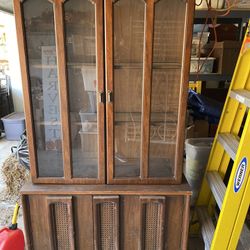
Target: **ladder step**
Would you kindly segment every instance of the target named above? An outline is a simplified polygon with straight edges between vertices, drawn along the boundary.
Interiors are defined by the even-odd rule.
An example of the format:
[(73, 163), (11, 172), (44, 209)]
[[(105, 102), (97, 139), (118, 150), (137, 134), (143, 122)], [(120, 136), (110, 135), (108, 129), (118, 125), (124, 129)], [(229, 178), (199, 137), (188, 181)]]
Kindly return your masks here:
[(212, 171), (210, 172), (208, 172), (206, 176), (208, 183), (216, 201), (220, 209), (222, 208), (223, 200), (225, 195), (226, 189), (226, 188), (225, 184), (224, 184), (222, 179), (218, 172)]
[[(226, 187), (221, 177), (218, 172), (214, 171), (210, 171), (206, 173), (206, 178), (214, 197), (218, 205), (221, 211), (222, 208), (223, 201), (226, 191)], [(243, 228), (241, 234), (239, 243), (237, 249), (238, 250), (249, 250), (250, 248), (250, 241), (249, 243), (250, 235), (250, 231), (246, 225), (244, 223)]]
[(203, 239), (205, 245), (205, 249), (210, 249), (215, 229), (214, 225), (211, 218), (208, 213), (207, 208), (203, 206), (201, 206), (196, 208), (197, 213), (198, 217), (201, 227), (201, 231)]
[(237, 90), (232, 90), (230, 93), (230, 97), (235, 99), (239, 102), (247, 106), (248, 107), (250, 107), (250, 91), (243, 89), (239, 89)]
[(218, 139), (219, 143), (223, 146), (226, 151), (231, 158), (232, 159), (234, 160), (235, 159), (239, 144), (240, 137), (233, 135), (229, 133), (220, 133), (222, 134), (218, 134)]

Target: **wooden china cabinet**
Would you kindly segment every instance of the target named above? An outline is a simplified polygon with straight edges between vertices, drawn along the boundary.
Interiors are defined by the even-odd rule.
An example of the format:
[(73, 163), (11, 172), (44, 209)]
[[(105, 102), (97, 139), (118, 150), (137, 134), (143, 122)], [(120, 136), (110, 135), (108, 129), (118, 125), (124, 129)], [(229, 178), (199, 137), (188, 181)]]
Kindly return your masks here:
[(131, 250), (186, 249), (189, 217), (189, 201), (191, 192), (186, 182), (182, 178), (182, 169), (187, 86), (189, 71), (194, 5), (194, 0), (13, 0), (17, 29), (22, 75), (31, 167), (32, 184), (26, 185), (22, 191), (25, 224), (28, 248), (33, 249), (100, 249), (109, 250), (118, 249)]

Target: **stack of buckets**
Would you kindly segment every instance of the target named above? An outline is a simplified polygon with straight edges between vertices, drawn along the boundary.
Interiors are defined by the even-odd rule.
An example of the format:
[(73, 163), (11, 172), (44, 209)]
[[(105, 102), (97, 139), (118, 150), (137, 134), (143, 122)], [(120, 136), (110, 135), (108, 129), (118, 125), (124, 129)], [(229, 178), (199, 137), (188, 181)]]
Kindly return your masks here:
[(194, 206), (197, 200), (201, 186), (202, 181), (206, 168), (213, 141), (213, 138), (190, 138), (192, 139), (187, 139), (185, 143), (186, 151), (186, 164), (184, 168), (184, 174), (187, 180), (191, 187), (193, 193), (191, 197), (191, 206)]

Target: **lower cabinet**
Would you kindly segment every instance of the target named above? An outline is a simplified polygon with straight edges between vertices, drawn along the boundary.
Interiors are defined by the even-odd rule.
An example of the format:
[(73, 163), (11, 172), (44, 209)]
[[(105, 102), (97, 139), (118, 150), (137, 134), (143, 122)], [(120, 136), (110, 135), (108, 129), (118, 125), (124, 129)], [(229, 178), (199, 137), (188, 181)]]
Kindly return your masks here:
[(171, 249), (175, 250), (187, 248), (188, 227), (189, 219), (189, 202), (191, 193), (187, 184), (183, 184), (175, 186), (121, 186), (107, 185), (94, 186), (36, 185), (28, 184), (23, 188), (22, 195), (25, 222), (26, 238), (28, 249), (43, 250), (55, 249), (62, 250), (66, 249), (99, 250), (116, 250), (120, 249), (129, 250), (152, 250)]

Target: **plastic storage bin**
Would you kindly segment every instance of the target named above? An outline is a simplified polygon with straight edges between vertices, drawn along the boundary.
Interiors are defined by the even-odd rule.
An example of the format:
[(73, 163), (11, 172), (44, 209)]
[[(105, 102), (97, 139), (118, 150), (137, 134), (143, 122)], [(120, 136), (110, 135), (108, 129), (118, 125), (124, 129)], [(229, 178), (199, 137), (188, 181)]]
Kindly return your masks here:
[(201, 44), (207, 44), (210, 34), (210, 32), (202, 32), (204, 33), (200, 32), (197, 32), (197, 34), (194, 34), (193, 37), (193, 42), (198, 43), (199, 43), (200, 39), (201, 40)]
[(193, 27), (193, 33), (201, 32), (203, 29), (204, 28), (204, 31), (204, 32), (208, 32), (209, 28), (209, 27), (208, 23), (205, 27), (205, 29), (204, 26), (204, 24), (194, 24)]
[[(224, 7), (225, 0), (211, 0), (211, 7), (216, 9), (220, 9)], [(196, 6), (196, 9), (205, 9), (209, 8), (207, 6), (207, 4), (205, 0), (203, 0), (201, 4), (201, 0), (196, 0), (196, 4), (199, 6)]]
[(192, 139), (188, 139), (185, 141), (186, 153), (186, 165), (184, 168), (184, 174), (192, 189), (193, 193), (191, 197), (191, 205), (195, 205), (196, 200), (197, 200), (201, 184), (207, 164), (209, 156), (213, 141), (214, 138), (190, 138)]
[(215, 58), (211, 57), (206, 58), (202, 58), (201, 56), (200, 61), (198, 57), (191, 57), (191, 61), (190, 70), (191, 73), (196, 73), (201, 66), (201, 71), (200, 69), (199, 73), (207, 74), (205, 73), (212, 73), (213, 69), (213, 65), (214, 65)]
[(221, 74), (232, 75), (235, 69), (236, 64), (239, 54), (241, 46), (241, 42), (239, 41), (222, 41), (224, 42), (210, 43), (204, 46), (204, 51), (207, 56), (209, 52), (214, 48), (214, 50), (211, 56), (215, 58), (216, 58), (215, 68), (215, 72)]
[(203, 53), (203, 49), (206, 44), (207, 44), (210, 33), (211, 32), (202, 32), (204, 33), (198, 32), (197, 34), (193, 34), (192, 47), (192, 56), (193, 56), (197, 57), (199, 54), (199, 48), (200, 50), (201, 55)]
[(97, 151), (98, 153), (98, 144), (97, 146), (98, 137), (97, 132), (86, 132), (81, 130), (79, 132), (81, 139), (81, 148), (83, 153), (85, 157), (90, 158), (98, 158)]
[(14, 112), (0, 119), (3, 121), (6, 138), (8, 140), (19, 140), (21, 136), (25, 129), (25, 120), (24, 113), (20, 112)]
[(94, 113), (84, 112), (82, 109), (79, 113), (81, 121), (82, 127), (82, 131), (97, 131), (97, 113)]
[[(239, 8), (250, 8), (250, 0), (240, 0), (236, 1), (236, 4), (235, 1), (236, 0), (230, 0), (229, 2), (230, 6), (233, 2), (234, 5), (235, 3), (234, 7)], [(226, 6), (228, 6), (228, 5), (226, 1)]]

